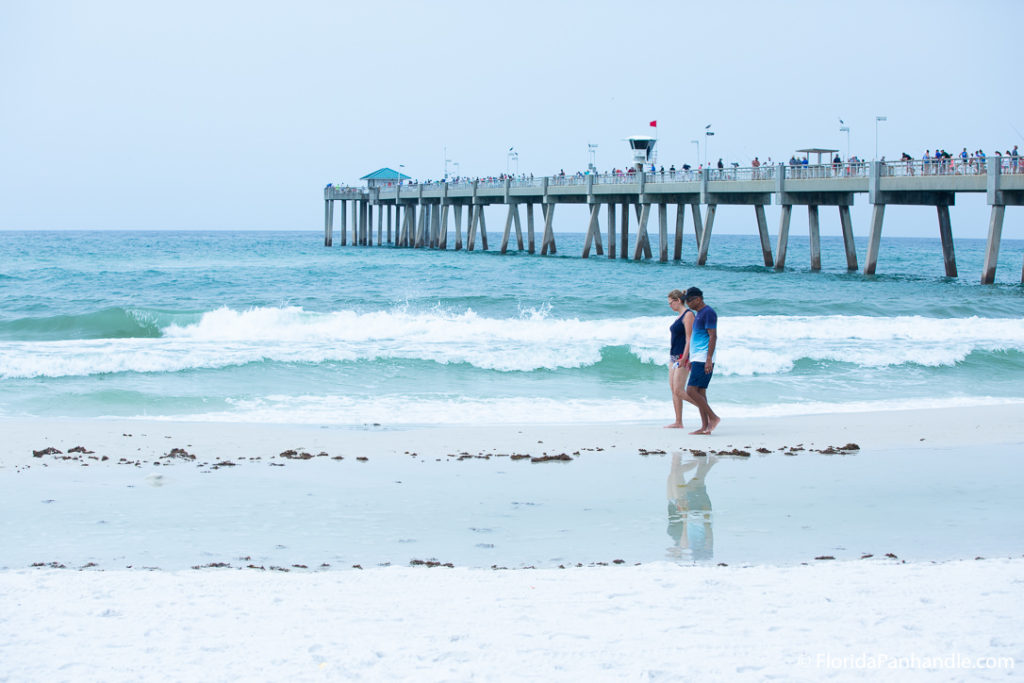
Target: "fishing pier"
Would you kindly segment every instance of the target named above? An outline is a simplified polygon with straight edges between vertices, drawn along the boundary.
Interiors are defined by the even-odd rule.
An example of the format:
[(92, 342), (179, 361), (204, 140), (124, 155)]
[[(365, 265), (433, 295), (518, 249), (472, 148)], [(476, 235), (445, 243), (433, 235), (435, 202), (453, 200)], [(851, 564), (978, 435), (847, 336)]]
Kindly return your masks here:
[[(364, 189), (331, 186), (325, 187), (325, 246), (334, 246), (335, 212), (342, 245), (368, 246), (469, 250), (489, 248), (485, 207), (496, 204), (507, 207), (500, 251), (508, 251), (514, 228), (515, 250), (537, 253), (535, 234), (541, 230), (539, 254), (556, 254), (553, 219), (558, 204), (586, 204), (590, 215), (582, 255), (636, 260), (653, 258), (650, 233), (657, 230), (658, 260), (664, 261), (681, 260), (687, 212), (691, 213), (699, 266), (707, 264), (716, 213), (720, 205), (752, 206), (765, 266), (784, 270), (794, 205), (807, 207), (811, 270), (821, 270), (819, 207), (837, 207), (849, 271), (859, 270), (850, 215), (855, 194), (866, 194), (872, 208), (864, 275), (876, 273), (886, 205), (935, 206), (946, 277), (958, 276), (949, 212), (957, 193), (985, 193), (991, 212), (981, 283), (994, 282), (1006, 206), (1024, 206), (1024, 164), (1008, 157), (991, 157), (982, 165), (959, 161), (902, 161), (742, 167), (665, 172), (640, 172), (410, 184), (392, 183)], [(774, 255), (764, 207), (773, 202), (782, 207)], [(673, 240), (669, 239), (670, 206), (675, 206)], [(657, 224), (650, 223), (656, 211)]]

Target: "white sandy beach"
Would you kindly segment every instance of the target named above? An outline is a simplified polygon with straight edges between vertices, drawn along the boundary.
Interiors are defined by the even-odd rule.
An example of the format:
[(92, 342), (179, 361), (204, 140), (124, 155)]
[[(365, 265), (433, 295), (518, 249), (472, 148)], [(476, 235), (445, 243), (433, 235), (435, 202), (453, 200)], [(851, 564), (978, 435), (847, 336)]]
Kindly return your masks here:
[[(11, 569), (0, 574), (0, 680), (378, 680), (385, 679), (468, 680), (750, 680), (781, 679), (1002, 680), (1024, 667), (1024, 616), (1019, 609), (1024, 559), (1015, 557), (910, 563), (884, 558), (790, 566), (684, 566), (668, 563), (563, 569), (506, 570), (394, 567), (298, 572), (210, 569), (186, 571)], [(994, 407), (725, 420), (714, 436), (693, 436), (655, 424), (334, 428), (176, 422), (5, 420), (0, 474), (12, 480), (23, 468), (112, 467), (121, 459), (150, 462), (176, 447), (212, 461), (271, 456), (289, 448), (379, 459), (414, 452), (427, 456), (461, 452), (551, 454), (588, 449), (640, 450), (823, 447), (857, 443), (863, 451), (1024, 445), (1019, 404)], [(51, 446), (65, 452), (78, 445), (95, 453), (70, 462), (32, 453)]]
[(879, 560), (788, 567), (683, 567), (665, 563), (628, 567), (502, 571), (400, 567), (299, 575), (235, 570), (180, 572), (17, 571), (0, 574), (0, 680), (52, 680), (723, 680), (1004, 680), (1024, 667), (1024, 617), (1019, 608), (1024, 559), (908, 564)]

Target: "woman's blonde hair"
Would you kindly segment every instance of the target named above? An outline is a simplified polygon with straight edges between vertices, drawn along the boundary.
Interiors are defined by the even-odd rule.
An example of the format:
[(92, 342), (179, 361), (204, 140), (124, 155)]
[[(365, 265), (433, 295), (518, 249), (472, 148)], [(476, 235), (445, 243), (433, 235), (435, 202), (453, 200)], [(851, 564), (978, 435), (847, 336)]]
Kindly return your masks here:
[(683, 301), (684, 295), (682, 291), (678, 289), (674, 289), (668, 293), (667, 297), (674, 300)]

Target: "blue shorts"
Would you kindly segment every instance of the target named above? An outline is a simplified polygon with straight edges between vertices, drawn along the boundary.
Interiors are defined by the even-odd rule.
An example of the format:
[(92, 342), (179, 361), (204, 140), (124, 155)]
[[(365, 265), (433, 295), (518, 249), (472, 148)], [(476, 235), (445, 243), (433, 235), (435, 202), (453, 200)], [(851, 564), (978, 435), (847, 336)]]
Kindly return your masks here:
[(705, 373), (705, 361), (691, 361), (690, 372), (687, 385), (702, 388), (707, 388), (714, 373)]

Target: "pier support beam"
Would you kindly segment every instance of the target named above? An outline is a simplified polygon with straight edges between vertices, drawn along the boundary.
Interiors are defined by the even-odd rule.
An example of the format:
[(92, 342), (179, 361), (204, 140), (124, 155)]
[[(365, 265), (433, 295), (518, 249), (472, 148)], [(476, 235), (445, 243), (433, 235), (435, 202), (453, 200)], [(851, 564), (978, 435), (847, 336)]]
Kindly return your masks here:
[(505, 226), (504, 228), (502, 240), (499, 252), (504, 255), (507, 251), (508, 242), (510, 237), (513, 219), (513, 212), (514, 204), (510, 203), (508, 207)]
[(356, 201), (353, 206), (353, 230), (354, 234), (353, 241), (353, 246), (361, 246), (365, 244), (366, 204), (362, 201)]
[(958, 277), (950, 220), (949, 209), (948, 205), (937, 205), (937, 210), (940, 236), (942, 247), (946, 277)]
[(773, 257), (764, 208), (762, 204), (755, 204), (754, 208), (763, 255), (763, 259), (765, 267), (772, 267), (773, 263)]
[(691, 205), (691, 211), (695, 229), (695, 235), (696, 241), (695, 245), (699, 251), (703, 233), (703, 222), (700, 210), (700, 206), (697, 202)]
[(461, 226), (462, 222), (463, 205), (457, 203), (454, 207), (455, 241), (455, 250), (457, 251), (463, 249), (462, 230)]
[(850, 209), (848, 205), (840, 205), (839, 208), (840, 221), (846, 256), (848, 271), (856, 271), (858, 268), (858, 264), (850, 213)]
[(405, 205), (405, 220), (403, 228), (403, 233), (402, 246), (407, 248), (413, 246), (414, 232), (416, 223), (417, 205), (411, 203)]
[(360, 201), (360, 221), (359, 225), (360, 237), (360, 243), (363, 247), (367, 245), (367, 236), (369, 212), (369, 203), (366, 201)]
[(413, 241), (412, 248), (421, 248), (423, 245), (423, 239), (426, 216), (429, 206), (427, 205), (420, 204), (418, 208), (418, 219), (415, 227), (415, 231)]
[(473, 204), (470, 208), (470, 215), (469, 224), (467, 232), (467, 242), (466, 247), (469, 252), (475, 250), (477, 232), (479, 232), (481, 239), (481, 249), (486, 251), (488, 247), (484, 208), (484, 204)]
[(629, 204), (623, 203), (621, 206), (621, 218), (620, 241), (620, 259), (629, 259), (628, 251), (629, 237)]
[(527, 236), (528, 254), (535, 254), (535, 233), (534, 210), (534, 204), (530, 202), (526, 204), (527, 224)]
[(420, 229), (418, 233), (418, 247), (423, 248), (429, 248), (431, 241), (431, 222), (433, 205), (426, 203), (421, 205)]
[(780, 271), (784, 270), (788, 246), (788, 239), (793, 205), (783, 205), (781, 209), (779, 230), (776, 248), (775, 268)]
[(448, 227), (450, 210), (450, 204), (446, 203), (442, 206), (441, 212), (438, 244), (438, 248), (442, 250), (447, 250), (447, 241), (449, 229)]
[(352, 209), (353, 209), (352, 223), (353, 233), (353, 237), (352, 246), (360, 246), (362, 243), (363, 202), (361, 201), (354, 201)]
[(616, 257), (616, 228), (615, 224), (616, 218), (616, 206), (614, 202), (607, 203), (607, 239), (609, 244), (608, 251), (608, 258), (614, 260)]
[(377, 207), (377, 245), (380, 246), (383, 242), (383, 217), (385, 206), (378, 204)]
[[(594, 203), (589, 206), (591, 207), (589, 222), (582, 254), (582, 258), (589, 258), (591, 245), (596, 232), (598, 241), (600, 240), (599, 231), (599, 222), (600, 204)], [(602, 253), (599, 247), (598, 254)]]
[(402, 235), (404, 228), (406, 215), (402, 205), (396, 202), (395, 211), (395, 224), (394, 247), (402, 247)]
[(556, 203), (547, 203), (542, 205), (544, 214), (544, 230), (541, 248), (541, 255), (545, 255), (549, 253), (553, 255), (556, 253), (556, 247), (552, 224), (554, 211)]
[(488, 241), (485, 217), (485, 205), (481, 204), (477, 206), (477, 222), (480, 233), (481, 241), (481, 249), (485, 252), (488, 248)]
[(819, 206), (810, 204), (807, 206), (808, 214), (809, 240), (810, 254), (810, 267), (812, 271), (821, 271), (821, 265), (820, 227), (819, 218)]
[(658, 203), (659, 232), (659, 262), (664, 263), (668, 261), (668, 207), (666, 203)]
[(339, 202), (340, 207), (339, 226), (340, 246), (346, 246), (347, 242), (347, 202), (343, 200)]
[(328, 247), (332, 246), (333, 240), (333, 200), (325, 200), (325, 227), (324, 246)]
[[(994, 282), (1005, 212), (1005, 205), (992, 205), (989, 226), (981, 284), (993, 284)], [(1022, 269), (1022, 282), (1024, 282), (1024, 269)]]
[(507, 247), (510, 237), (512, 227), (514, 223), (517, 240), (518, 250), (523, 251), (524, 247), (518, 204), (510, 201), (500, 251), (503, 255), (507, 251)]
[(714, 220), (717, 209), (717, 204), (708, 204), (707, 209), (706, 218), (701, 237), (699, 252), (697, 261), (697, 265), (701, 266), (706, 265), (707, 255), (708, 255), (710, 239), (712, 234)]
[(864, 272), (865, 275), (874, 275), (876, 270), (881, 235), (885, 209), (885, 204), (874, 204), (872, 210), (872, 215), (870, 228), (869, 241)]
[(676, 204), (676, 218), (674, 242), (673, 260), (680, 261), (682, 254), (682, 247), (685, 217), (685, 205), (681, 204)]
[(466, 247), (467, 251), (474, 251), (475, 247), (476, 229), (477, 216), (481, 206), (476, 204), (471, 204), (469, 207), (469, 211), (467, 227), (467, 232)]
[(350, 208), (351, 242), (351, 246), (358, 246), (359, 242), (359, 234), (358, 236), (360, 203), (359, 201), (352, 201)]
[(647, 203), (645, 204), (638, 204), (637, 207), (640, 211), (637, 234), (633, 259), (638, 261), (645, 257), (649, 258), (651, 254), (650, 249), (647, 231), (647, 226), (650, 214), (651, 204)]
[(431, 219), (431, 247), (436, 249), (439, 248), (440, 244), (441, 220), (442, 208), (440, 204), (432, 205)]
[[(991, 207), (990, 221), (983, 268), (981, 279), (981, 284), (993, 284), (997, 265), (1006, 205), (1024, 206), (1024, 190), (1004, 190), (1001, 172), (1001, 159), (996, 157), (990, 157), (987, 162), (986, 188), (987, 192), (987, 202)], [(1024, 265), (1022, 265), (1021, 282), (1024, 283)]]

